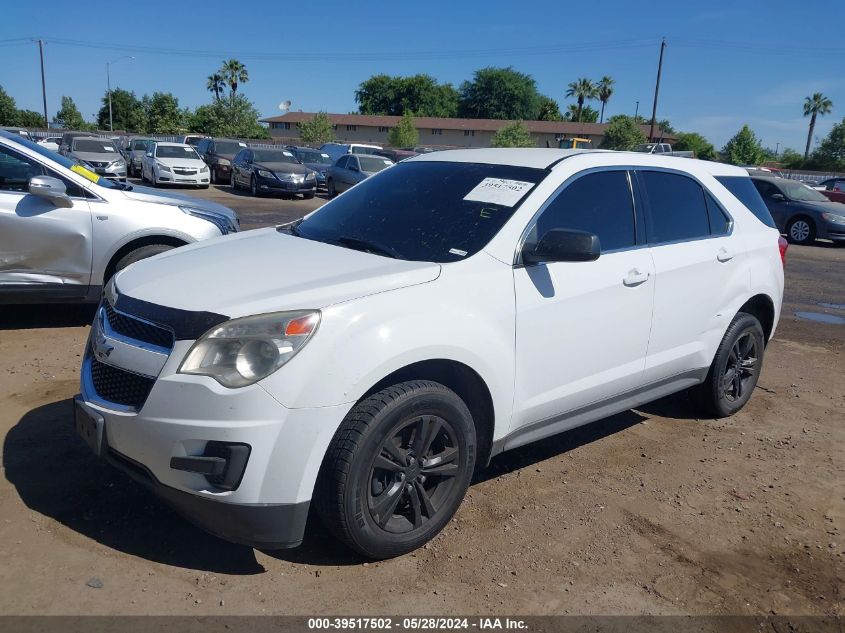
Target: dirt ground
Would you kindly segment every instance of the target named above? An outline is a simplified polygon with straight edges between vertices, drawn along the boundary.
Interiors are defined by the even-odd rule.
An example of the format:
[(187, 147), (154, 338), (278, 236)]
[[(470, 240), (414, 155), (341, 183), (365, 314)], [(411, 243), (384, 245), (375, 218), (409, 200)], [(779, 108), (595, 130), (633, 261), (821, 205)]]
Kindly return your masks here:
[[(305, 545), (295, 550), (264, 552), (223, 542), (191, 526), (139, 486), (96, 460), (73, 432), (71, 398), (78, 390), (78, 366), (93, 309), (55, 306), (0, 307), (0, 430), (3, 448), (0, 495), (0, 614), (359, 614), (842, 614), (845, 570), (845, 325), (798, 319), (797, 310), (845, 317), (845, 248), (822, 245), (790, 248), (787, 269), (787, 297), (776, 338), (768, 349), (760, 384), (747, 408), (726, 420), (699, 419), (683, 394), (497, 457), (475, 482), (454, 520), (436, 540), (416, 553), (381, 563), (364, 563), (332, 540), (316, 519), (310, 521)], [(221, 188), (199, 193), (230, 205), (241, 213), (246, 228), (293, 219), (316, 207), (321, 201), (254, 200)]]

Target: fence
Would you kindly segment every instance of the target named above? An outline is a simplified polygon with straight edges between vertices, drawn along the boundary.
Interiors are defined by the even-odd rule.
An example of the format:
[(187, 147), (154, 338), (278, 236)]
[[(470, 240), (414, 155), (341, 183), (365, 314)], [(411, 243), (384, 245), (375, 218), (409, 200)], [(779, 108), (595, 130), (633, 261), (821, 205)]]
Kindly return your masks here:
[(845, 177), (845, 173), (838, 172), (820, 171), (796, 170), (790, 170), (782, 169), (781, 172), (782, 177), (803, 182), (817, 182), (831, 178), (837, 177), (841, 178)]

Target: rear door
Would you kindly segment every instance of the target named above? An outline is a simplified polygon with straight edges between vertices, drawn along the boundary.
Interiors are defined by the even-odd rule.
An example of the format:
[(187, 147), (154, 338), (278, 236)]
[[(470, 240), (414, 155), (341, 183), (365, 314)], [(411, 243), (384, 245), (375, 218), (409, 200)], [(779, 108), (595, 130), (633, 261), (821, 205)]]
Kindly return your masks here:
[(716, 348), (733, 316), (736, 298), (747, 296), (750, 280), (742, 262), (744, 255), (740, 240), (734, 233), (731, 218), (712, 195), (696, 180), (686, 174), (664, 170), (638, 170), (637, 179), (646, 207), (647, 234), (656, 272), (653, 318), (644, 378), (646, 383), (689, 377), (691, 381), (698, 379), (701, 371), (709, 367)]
[(777, 227), (781, 232), (785, 232), (785, 227), (791, 213), (790, 204), (783, 192), (773, 183), (762, 179), (752, 179), (753, 184), (757, 189), (763, 199), (775, 222)]
[[(44, 291), (52, 296), (81, 297), (86, 293), (91, 275), (92, 251), (92, 220), (88, 204), (81, 187), (23, 154), (5, 146), (0, 146), (0, 295), (20, 291)], [(28, 192), (28, 178), (41, 175), (57, 176), (64, 181), (73, 200), (73, 208), (57, 208), (49, 202)]]
[(351, 155), (343, 155), (338, 160), (333, 170), (334, 182), (336, 191), (341, 192), (349, 188), (350, 184), (350, 173), (348, 167)]

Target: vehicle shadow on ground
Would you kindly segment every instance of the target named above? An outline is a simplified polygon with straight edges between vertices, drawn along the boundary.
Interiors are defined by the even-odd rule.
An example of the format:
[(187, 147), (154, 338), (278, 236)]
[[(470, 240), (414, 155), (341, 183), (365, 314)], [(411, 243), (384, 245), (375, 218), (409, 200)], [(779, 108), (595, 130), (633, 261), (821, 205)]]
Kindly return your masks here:
[(44, 328), (78, 327), (92, 324), (97, 304), (53, 304), (34, 304), (5, 306), (0, 313), (0, 330), (36, 329)]
[(107, 547), (148, 560), (178, 567), (220, 573), (243, 575), (263, 573), (264, 569), (258, 562), (252, 548), (232, 544), (205, 533), (183, 519), (146, 489), (93, 455), (74, 430), (72, 400), (67, 399), (38, 407), (26, 413), (7, 434), (3, 446), (3, 462), (6, 478), (15, 488), (26, 506)]

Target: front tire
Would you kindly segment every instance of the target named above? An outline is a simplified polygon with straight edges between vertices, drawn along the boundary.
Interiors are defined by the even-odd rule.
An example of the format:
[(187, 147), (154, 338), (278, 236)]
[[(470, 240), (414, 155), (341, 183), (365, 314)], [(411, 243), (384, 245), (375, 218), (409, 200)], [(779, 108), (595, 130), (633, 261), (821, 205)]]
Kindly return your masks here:
[(718, 418), (730, 416), (742, 409), (749, 400), (758, 381), (762, 367), (765, 345), (765, 336), (759, 320), (753, 315), (743, 312), (739, 312), (729, 326), (719, 346), (704, 383), (698, 386), (696, 395), (699, 402), (706, 411)]
[(218, 184), (218, 178), (216, 174), (216, 170), (214, 166), (210, 166), (210, 182), (213, 186)]
[(113, 272), (116, 273), (122, 270), (131, 264), (164, 252), (171, 250), (175, 246), (164, 244), (153, 244), (140, 247), (131, 251), (122, 257), (117, 263)]
[(259, 193), (258, 190), (256, 177), (253, 174), (250, 179), (250, 192), (253, 197), (258, 197)]
[(364, 556), (375, 559), (389, 558), (415, 550), (436, 536), (451, 519), (464, 497), (475, 466), (476, 434), (471, 414), (461, 398), (442, 384), (429, 381), (409, 381), (386, 388), (358, 403), (348, 414), (333, 438), (323, 462), (315, 495), (316, 508), (324, 524), (339, 539)]
[(815, 241), (816, 235), (816, 230), (815, 225), (812, 220), (804, 216), (799, 216), (791, 219), (787, 224), (786, 229), (786, 233), (788, 241), (794, 244), (803, 245), (810, 245)]
[(327, 195), (329, 199), (334, 198), (337, 194), (335, 187), (334, 181), (330, 178), (327, 183)]

